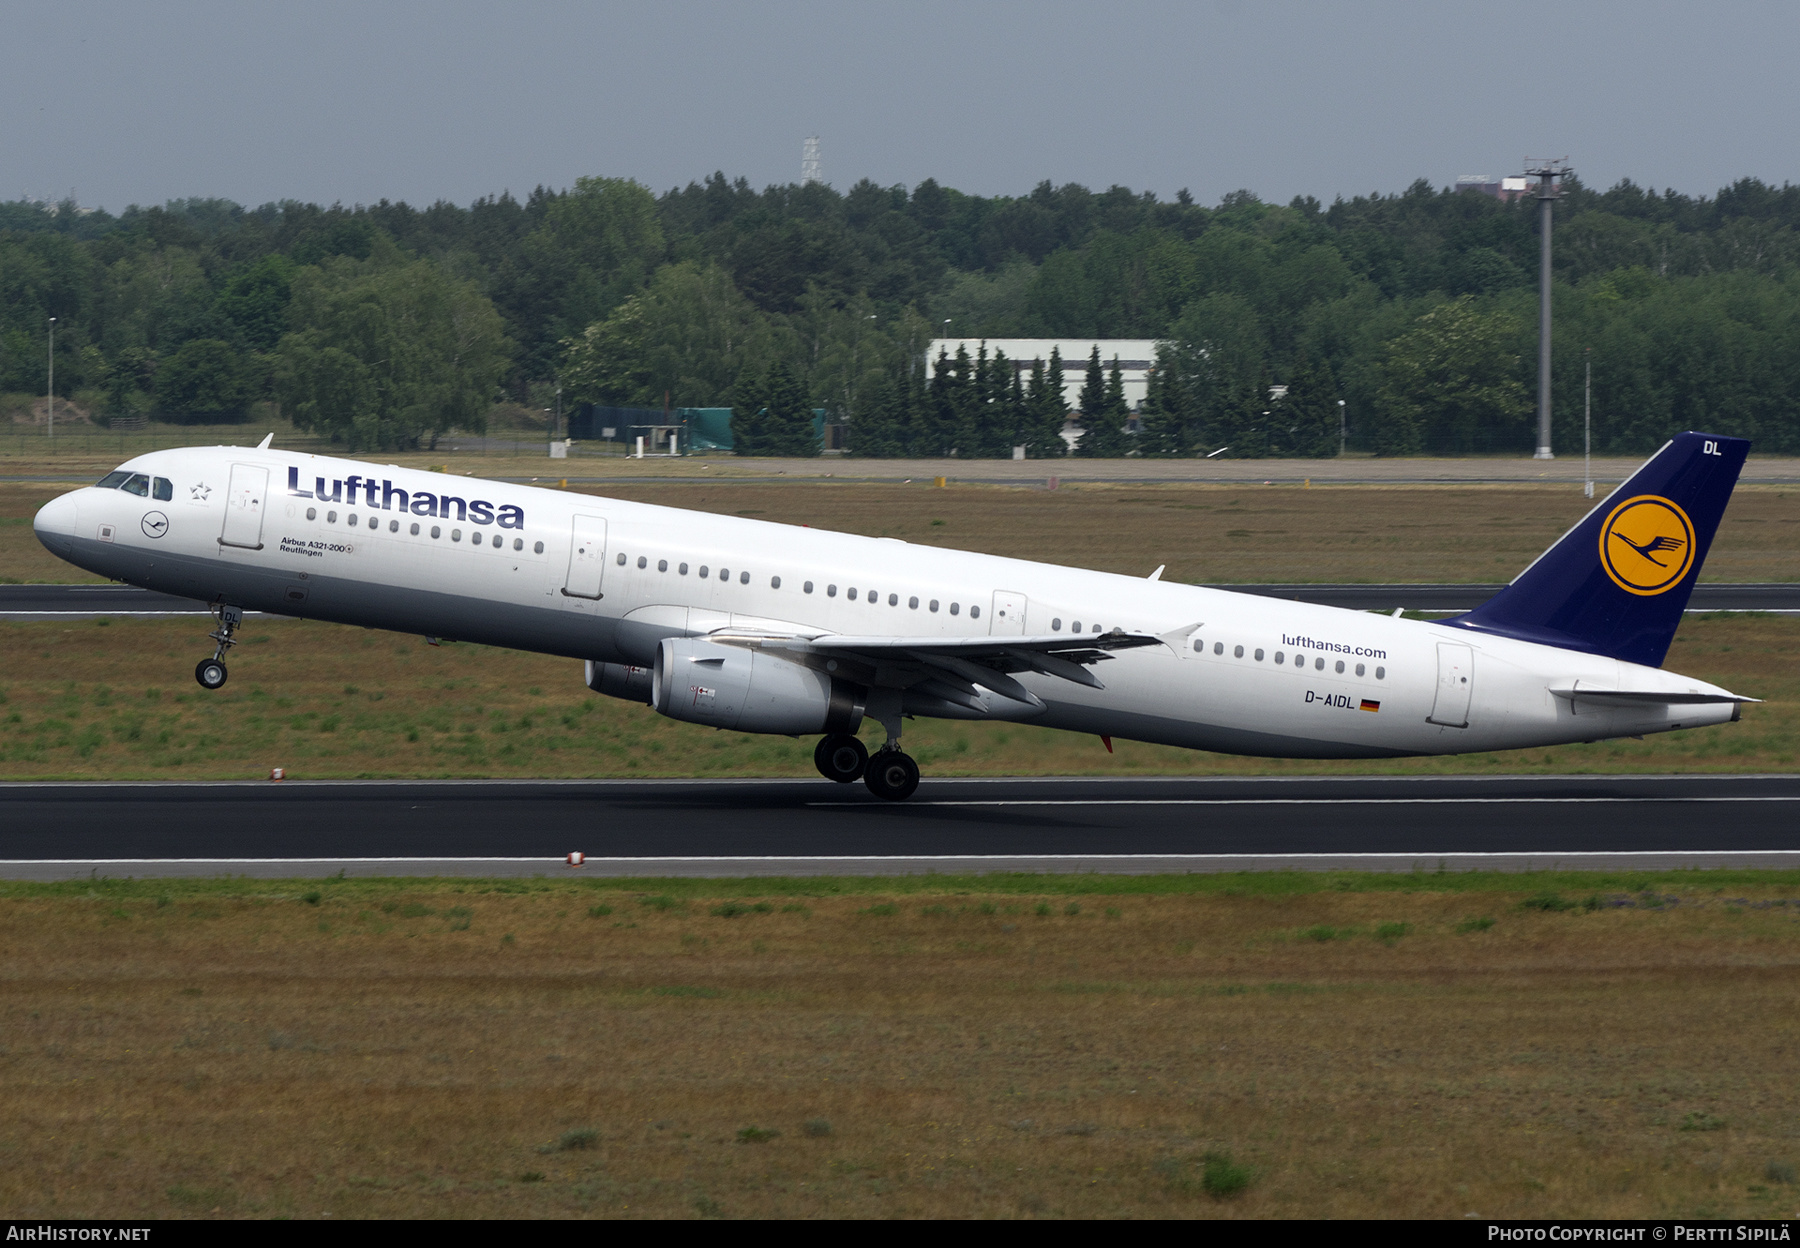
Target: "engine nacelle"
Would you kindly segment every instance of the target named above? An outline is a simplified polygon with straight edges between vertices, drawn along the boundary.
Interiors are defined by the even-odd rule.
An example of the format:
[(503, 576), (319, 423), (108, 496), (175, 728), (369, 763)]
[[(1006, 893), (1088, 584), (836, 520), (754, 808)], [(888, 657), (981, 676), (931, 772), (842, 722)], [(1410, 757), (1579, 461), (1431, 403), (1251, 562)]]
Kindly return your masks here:
[(585, 664), (585, 677), (587, 686), (594, 691), (608, 696), (646, 704), (653, 703), (653, 668), (600, 662), (589, 660)]
[(653, 678), (653, 708), (670, 718), (738, 731), (792, 735), (828, 732), (855, 733), (863, 717), (865, 695), (860, 688), (800, 664), (747, 649), (690, 638), (666, 638), (659, 644)]

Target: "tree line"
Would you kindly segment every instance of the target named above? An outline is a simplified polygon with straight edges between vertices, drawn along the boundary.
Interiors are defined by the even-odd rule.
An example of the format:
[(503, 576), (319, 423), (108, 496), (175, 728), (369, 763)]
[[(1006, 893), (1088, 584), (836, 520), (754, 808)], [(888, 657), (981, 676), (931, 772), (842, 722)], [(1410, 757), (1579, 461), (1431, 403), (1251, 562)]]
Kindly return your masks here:
[[(828, 408), (858, 454), (1058, 455), (1055, 370), (1082, 370), (1082, 454), (1335, 454), (1341, 401), (1350, 446), (1385, 454), (1528, 451), (1534, 442), (1536, 205), (1417, 182), (1403, 192), (1275, 205), (1238, 191), (1210, 208), (1188, 196), (1043, 184), (1021, 197), (973, 197), (942, 186), (752, 186), (720, 174), (659, 194), (626, 179), (582, 178), (573, 187), (418, 208), (394, 201), (355, 207), (189, 200), (114, 214), (20, 201), (0, 204), (0, 394), (43, 394), (47, 318), (57, 317), (56, 389), (94, 413), (195, 421), (240, 419), (255, 402), (274, 402), (297, 423), (356, 449), (417, 446), (452, 428), (479, 431), (497, 401), (537, 411), (562, 398), (631, 406), (733, 406), (751, 449), (802, 443), (798, 412)], [(1556, 209), (1554, 398), (1560, 447), (1580, 441), (1583, 364), (1592, 362), (1596, 449), (1639, 452), (1690, 426), (1751, 437), (1766, 451), (1800, 452), (1800, 187), (1744, 179), (1710, 197), (1572, 183)], [(1160, 343), (1148, 398), (1128, 423), (1102, 360), (1007, 360), (988, 352), (926, 360), (925, 345), (948, 332), (958, 338), (1152, 337)]]

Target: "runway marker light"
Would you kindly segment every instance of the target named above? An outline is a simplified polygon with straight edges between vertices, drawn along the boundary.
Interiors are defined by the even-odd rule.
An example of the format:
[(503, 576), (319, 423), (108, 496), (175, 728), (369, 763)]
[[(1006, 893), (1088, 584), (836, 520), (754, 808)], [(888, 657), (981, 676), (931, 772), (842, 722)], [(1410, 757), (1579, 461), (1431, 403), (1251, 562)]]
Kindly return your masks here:
[(285, 769), (280, 767), (276, 767), (271, 769), (270, 777), (271, 781), (279, 782), (285, 779)]
[(566, 862), (569, 867), (574, 868), (582, 866), (585, 861), (585, 856), (583, 852), (579, 851), (570, 851), (566, 857)]

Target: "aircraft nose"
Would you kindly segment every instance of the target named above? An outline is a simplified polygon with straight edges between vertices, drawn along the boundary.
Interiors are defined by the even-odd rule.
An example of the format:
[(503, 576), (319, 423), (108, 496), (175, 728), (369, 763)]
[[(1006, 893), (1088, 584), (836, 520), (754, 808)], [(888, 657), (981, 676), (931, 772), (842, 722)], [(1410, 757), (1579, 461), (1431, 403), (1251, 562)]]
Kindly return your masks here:
[(73, 494), (65, 494), (49, 502), (36, 513), (33, 524), (36, 535), (42, 544), (59, 556), (67, 556), (72, 546), (72, 539), (76, 530), (78, 505)]

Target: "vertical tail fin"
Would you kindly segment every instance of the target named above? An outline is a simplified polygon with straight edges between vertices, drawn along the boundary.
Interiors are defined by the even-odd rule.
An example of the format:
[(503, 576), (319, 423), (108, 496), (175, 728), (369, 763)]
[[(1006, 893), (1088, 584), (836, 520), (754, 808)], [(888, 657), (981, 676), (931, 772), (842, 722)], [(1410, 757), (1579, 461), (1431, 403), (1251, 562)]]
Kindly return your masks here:
[(1444, 622), (1459, 627), (1598, 654), (1653, 667), (1662, 664), (1750, 447), (1749, 441), (1688, 431), (1674, 438), (1495, 597), (1470, 613)]

